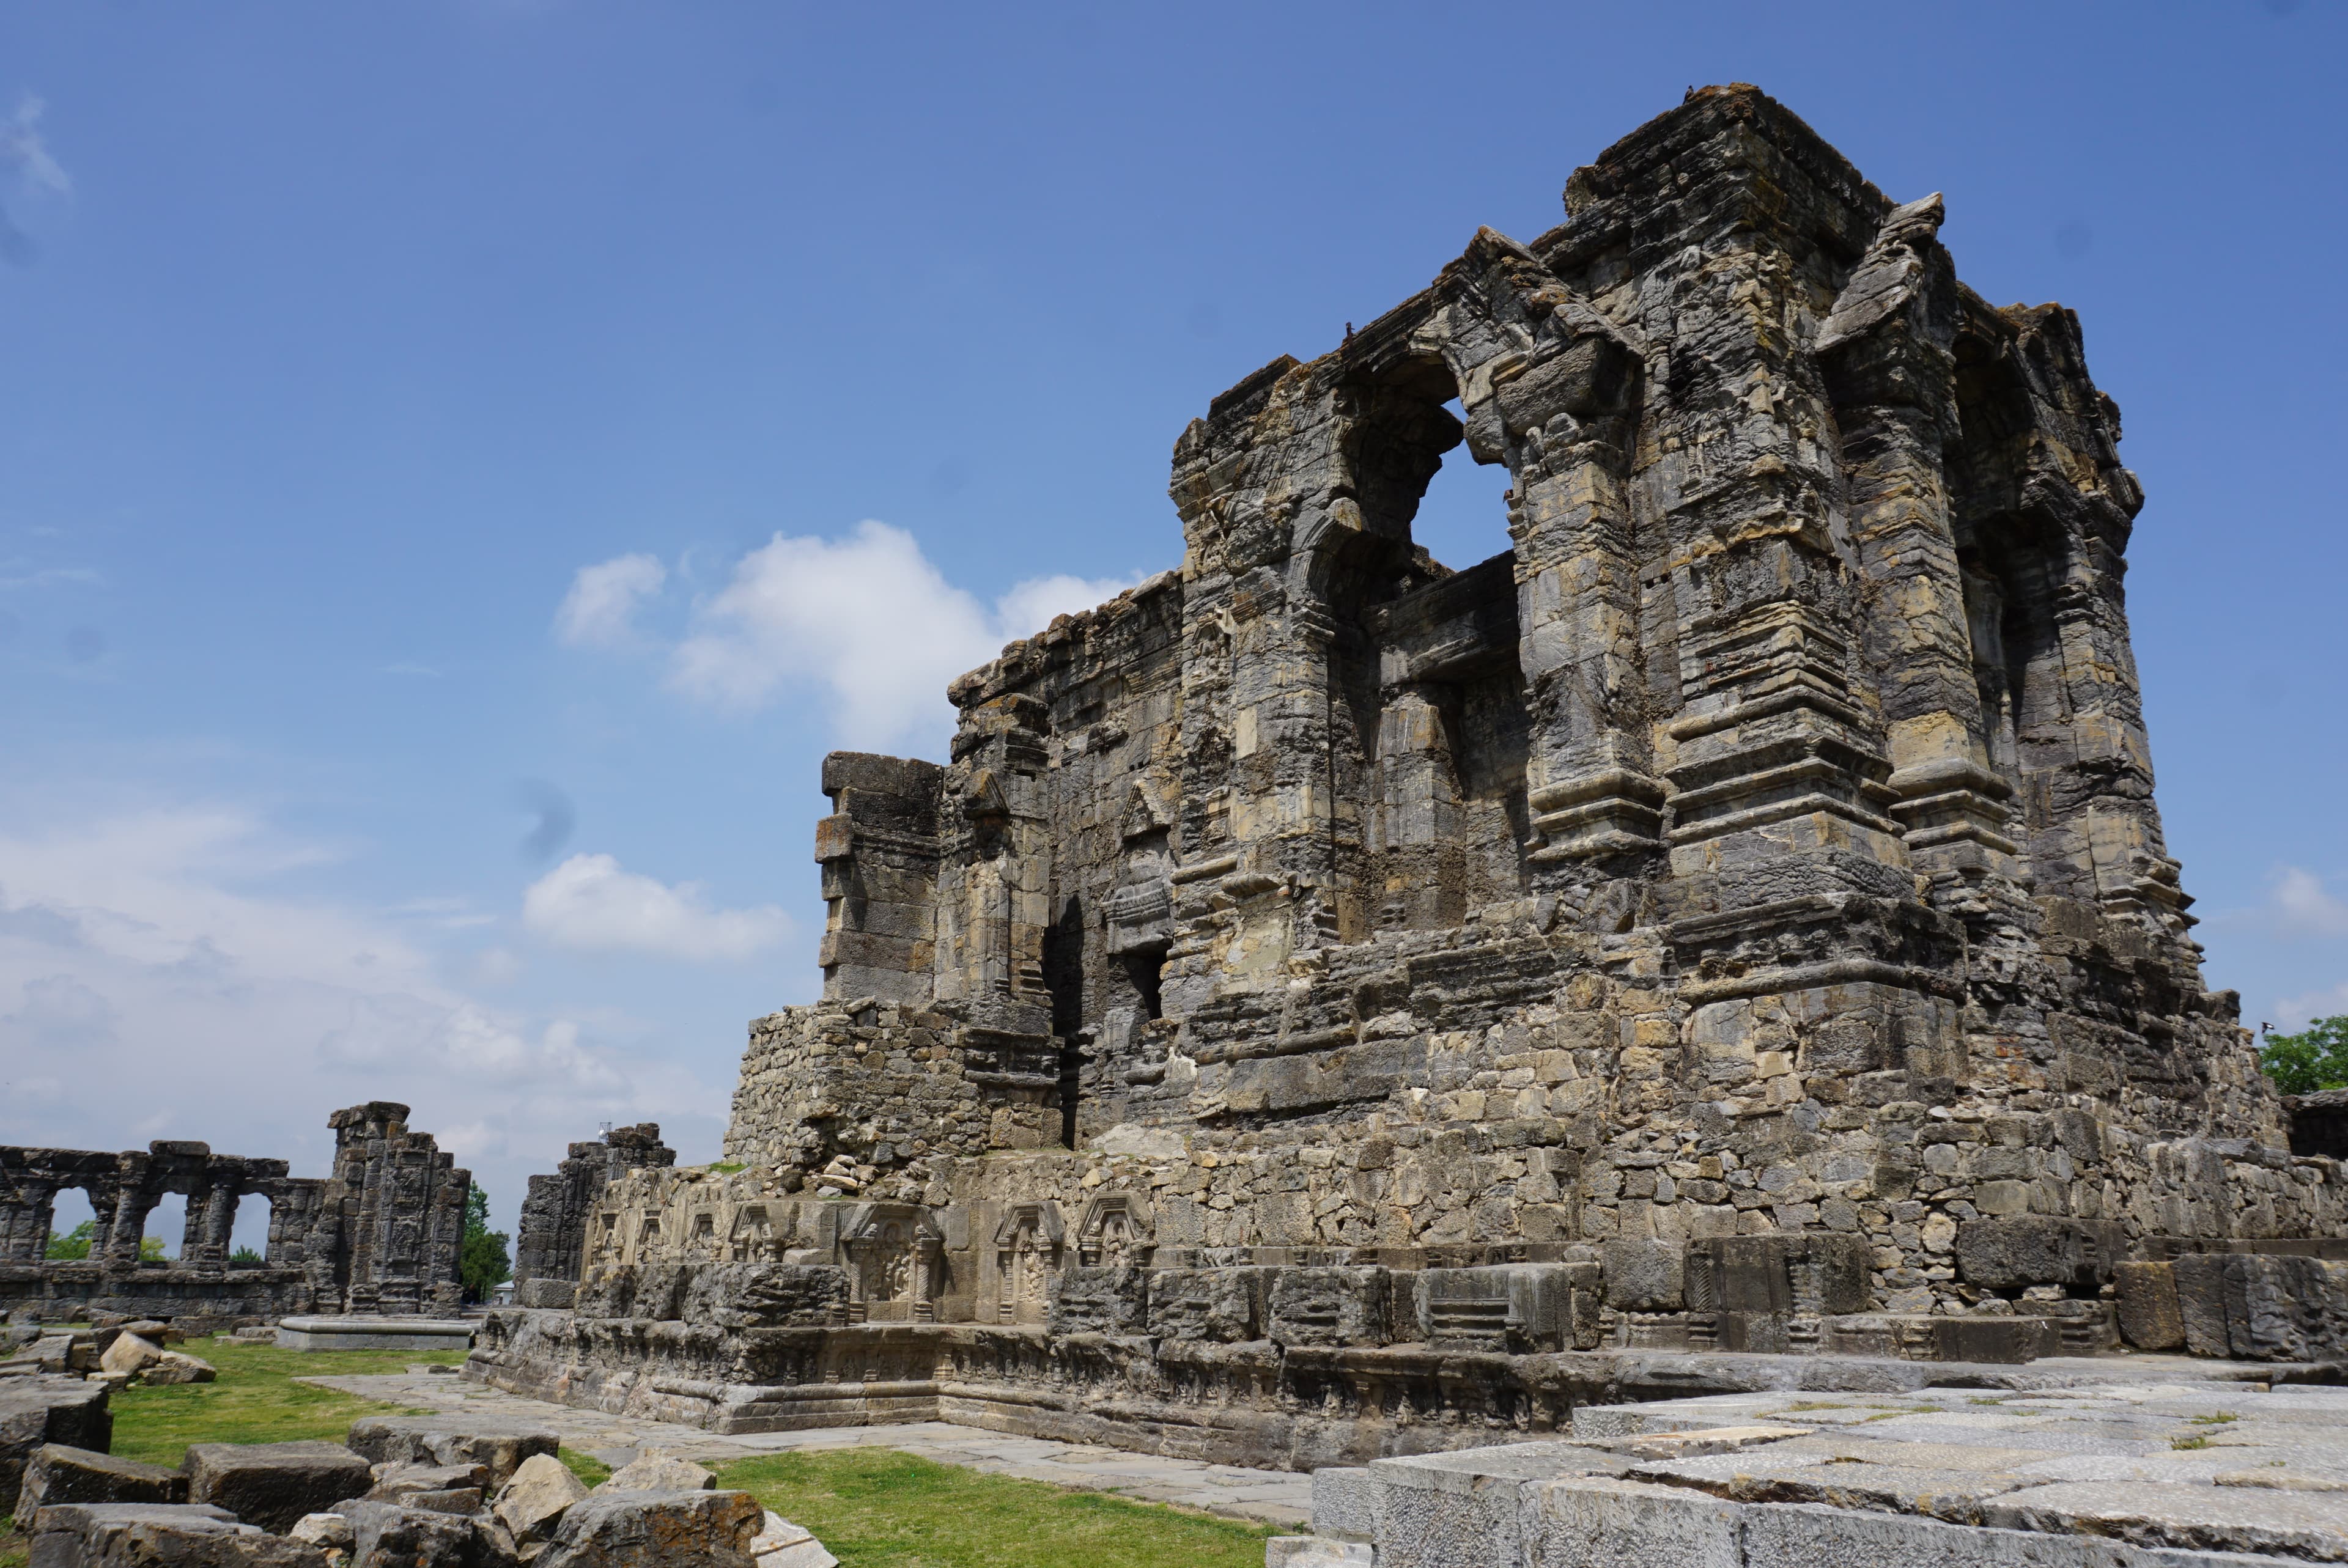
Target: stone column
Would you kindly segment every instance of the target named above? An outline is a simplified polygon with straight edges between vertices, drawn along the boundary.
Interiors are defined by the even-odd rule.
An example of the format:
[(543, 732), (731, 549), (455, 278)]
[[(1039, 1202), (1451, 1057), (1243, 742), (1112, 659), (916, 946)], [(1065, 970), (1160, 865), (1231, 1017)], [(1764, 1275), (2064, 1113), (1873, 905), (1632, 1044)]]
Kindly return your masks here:
[(1466, 857), (1457, 770), (1445, 717), (1437, 702), (1422, 689), (1406, 688), (1391, 695), (1380, 716), (1376, 751), (1376, 839), (1373, 842), (1386, 879), (1378, 899), (1378, 925), (1416, 929), (1456, 927), (1466, 910)]

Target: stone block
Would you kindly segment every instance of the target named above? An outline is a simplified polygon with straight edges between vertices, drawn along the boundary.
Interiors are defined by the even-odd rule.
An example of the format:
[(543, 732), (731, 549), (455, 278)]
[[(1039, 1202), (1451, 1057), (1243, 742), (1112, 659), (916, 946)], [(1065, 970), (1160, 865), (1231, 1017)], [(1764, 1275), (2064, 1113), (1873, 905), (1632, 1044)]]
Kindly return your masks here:
[(747, 1493), (724, 1491), (663, 1492), (614, 1491), (592, 1495), (568, 1509), (533, 1568), (673, 1568), (688, 1563), (697, 1568), (755, 1568), (747, 1549), (762, 1526), (764, 1511)]
[(520, 1308), (566, 1310), (572, 1308), (578, 1287), (576, 1281), (551, 1278), (533, 1278), (520, 1282), (515, 1288), (514, 1305)]
[(551, 1536), (564, 1512), (590, 1494), (588, 1486), (553, 1455), (539, 1454), (526, 1459), (496, 1493), (491, 1511), (518, 1543), (529, 1547)]
[[(686, 1320), (736, 1328), (828, 1326), (846, 1320), (850, 1293), (848, 1272), (840, 1266), (776, 1262), (697, 1266), (685, 1272), (675, 1315)], [(640, 1309), (639, 1316), (655, 1315)]]
[(758, 1568), (838, 1568), (838, 1559), (805, 1529), (768, 1510), (763, 1514), (761, 1527), (747, 1549)]
[(100, 1452), (110, 1447), (112, 1419), (108, 1404), (108, 1387), (79, 1377), (36, 1374), (0, 1378), (0, 1513), (14, 1512), (26, 1467), (41, 1445), (54, 1443)]
[(488, 1471), (488, 1486), (500, 1487), (528, 1458), (554, 1455), (561, 1445), (559, 1435), (552, 1430), (517, 1419), (454, 1413), (416, 1417), (366, 1417), (354, 1423), (346, 1439), (349, 1448), (372, 1462), (481, 1466)]
[(2178, 1350), (2186, 1345), (2186, 1331), (2173, 1266), (2168, 1262), (2121, 1262), (2114, 1266), (2119, 1330), (2128, 1344), (2140, 1350), (2156, 1351)]
[(161, 1347), (136, 1334), (125, 1331), (114, 1337), (100, 1358), (100, 1369), (110, 1374), (136, 1375), (151, 1364), (161, 1359), (164, 1353)]
[(1130, 1334), (1142, 1332), (1148, 1322), (1148, 1271), (1133, 1266), (1072, 1265), (1064, 1269), (1054, 1285), (1048, 1322), (1052, 1333)]
[(217, 1369), (201, 1358), (178, 1351), (166, 1350), (138, 1374), (137, 1380), (143, 1384), (153, 1386), (211, 1382), (217, 1378)]
[(596, 1493), (610, 1491), (639, 1491), (654, 1492), (707, 1491), (716, 1488), (715, 1473), (702, 1466), (657, 1450), (641, 1454), (592, 1490)]
[(1259, 1266), (1232, 1267), (1154, 1270), (1148, 1282), (1146, 1308), (1149, 1333), (1163, 1339), (1208, 1343), (1232, 1343), (1261, 1337), (1266, 1283), (1274, 1270)]
[(271, 1534), (216, 1506), (113, 1503), (51, 1505), (32, 1517), (29, 1568), (328, 1568), (328, 1557), (315, 1545)]
[(1266, 1337), (1286, 1346), (1383, 1346), (1395, 1340), (1393, 1275), (1380, 1266), (1282, 1267), (1273, 1273), (1266, 1312)]
[(1375, 1560), (1372, 1547), (1365, 1543), (1342, 1542), (1316, 1536), (1275, 1536), (1266, 1540), (1265, 1568), (1370, 1568)]
[(2241, 1253), (2209, 1253), (2183, 1255), (2171, 1263), (2187, 1346), (2191, 1354), (2257, 1360), (2318, 1360), (2348, 1353), (2348, 1264), (2332, 1264), (2309, 1256)]
[(1312, 1481), (1311, 1529), (1318, 1535), (1350, 1541), (1368, 1541), (1374, 1538), (1376, 1485), (1371, 1472), (1365, 1467), (1325, 1467), (1313, 1471)]
[(353, 1538), (348, 1568), (474, 1568), (486, 1554), (479, 1552), (478, 1533), (472, 1521), (447, 1512), (383, 1501), (356, 1501), (336, 1510), (349, 1522)]
[(2091, 1295), (2112, 1277), (2112, 1268), (2125, 1246), (2124, 1232), (2116, 1223), (2023, 1214), (1963, 1221), (1957, 1227), (1955, 1248), (1960, 1275), (1967, 1283), (1990, 1289), (2005, 1290), (2042, 1285), (2060, 1286), (2082, 1295)]
[(1840, 1509), (1814, 1503), (1747, 1507), (1743, 1515), (1744, 1568), (2120, 1568), (2125, 1551), (2086, 1537), (1972, 1527), (1914, 1515)]
[(1684, 1296), (1689, 1311), (1746, 1314), (1777, 1318), (1850, 1314), (1866, 1310), (1872, 1256), (1865, 1237), (1833, 1232), (1709, 1237), (1688, 1243), (1685, 1262)]
[(1525, 1568), (1743, 1568), (1741, 1524), (1745, 1508), (1696, 1491), (1612, 1478), (1579, 1477), (1525, 1488), (1521, 1499), (1521, 1563)]
[(1435, 1348), (1508, 1353), (1529, 1353), (1575, 1348), (1576, 1286), (1595, 1313), (1597, 1270), (1588, 1265), (1544, 1264), (1425, 1269), (1416, 1276), (1416, 1313), (1419, 1337)]
[(1685, 1250), (1684, 1244), (1644, 1238), (1610, 1241), (1603, 1249), (1605, 1304), (1616, 1311), (1641, 1312), (1674, 1312), (1684, 1307)]
[(479, 1490), (490, 1483), (487, 1467), (472, 1464), (438, 1465), (394, 1462), (372, 1465), (374, 1483), (366, 1497), (370, 1501), (403, 1501), (416, 1495), (458, 1488)]
[(187, 1502), (187, 1477), (178, 1471), (62, 1444), (46, 1444), (36, 1450), (26, 1466), (14, 1512), (27, 1519), (44, 1506), (69, 1504), (139, 1503), (178, 1504)]
[(331, 1511), (336, 1503), (364, 1497), (374, 1482), (367, 1459), (341, 1445), (320, 1441), (295, 1441), (270, 1444), (198, 1444), (188, 1448), (181, 1468), (188, 1478), (188, 1501), (224, 1507), (242, 1521), (280, 1534), (305, 1514)]
[(2253, 1553), (2330, 1562), (2348, 1561), (2348, 1494), (2125, 1481), (2064, 1483), (2010, 1491), (1982, 1503), (1982, 1522), (2003, 1529), (2108, 1537), (2139, 1547)]
[(1562, 1441), (1543, 1441), (1385, 1459), (1367, 1466), (1372, 1530), (1379, 1561), (1419, 1564), (1424, 1568), (1474, 1568), (1522, 1563), (1519, 1489), (1551, 1481), (1562, 1474), (1611, 1474), (1626, 1468), (1629, 1461), (1601, 1450)]

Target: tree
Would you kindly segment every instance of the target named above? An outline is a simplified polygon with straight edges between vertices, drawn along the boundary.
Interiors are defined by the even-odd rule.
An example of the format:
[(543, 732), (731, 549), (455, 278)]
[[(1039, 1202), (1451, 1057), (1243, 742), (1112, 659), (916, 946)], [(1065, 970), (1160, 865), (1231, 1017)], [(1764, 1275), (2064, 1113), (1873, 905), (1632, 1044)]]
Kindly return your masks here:
[(459, 1261), (459, 1271), (465, 1301), (479, 1302), (485, 1299), (491, 1288), (511, 1277), (508, 1234), (489, 1229), (489, 1202), (485, 1191), (477, 1184), (469, 1188), (466, 1203), (466, 1224)]
[(2314, 1020), (2305, 1030), (2294, 1034), (2275, 1033), (2263, 1025), (2260, 1065), (2283, 1093), (2302, 1094), (2327, 1089), (2348, 1087), (2348, 1016), (2336, 1016)]
[[(45, 1253), (46, 1259), (54, 1261), (85, 1261), (89, 1257), (94, 1240), (95, 1227), (93, 1220), (84, 1220), (70, 1232), (60, 1234), (52, 1231)], [(162, 1261), (165, 1257), (164, 1244), (159, 1236), (146, 1235), (141, 1238), (139, 1255), (142, 1261)]]
[(230, 1264), (241, 1266), (261, 1266), (266, 1262), (263, 1255), (248, 1245), (240, 1245), (231, 1254)]

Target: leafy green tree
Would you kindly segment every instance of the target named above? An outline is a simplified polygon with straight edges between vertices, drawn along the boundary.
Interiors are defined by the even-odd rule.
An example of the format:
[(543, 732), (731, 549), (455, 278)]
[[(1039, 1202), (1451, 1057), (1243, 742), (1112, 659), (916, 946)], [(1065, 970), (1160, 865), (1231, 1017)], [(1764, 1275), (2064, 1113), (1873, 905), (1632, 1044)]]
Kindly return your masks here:
[(2348, 1015), (2315, 1019), (2305, 1030), (2293, 1034), (2277, 1033), (2263, 1025), (2260, 1064), (2283, 1093), (2299, 1094), (2348, 1086)]
[(491, 1288), (511, 1277), (508, 1234), (489, 1229), (489, 1202), (485, 1191), (476, 1184), (469, 1190), (466, 1206), (466, 1226), (458, 1262), (464, 1298), (470, 1303), (484, 1300)]
[[(85, 1261), (89, 1257), (94, 1240), (95, 1227), (93, 1220), (85, 1220), (69, 1232), (60, 1234), (52, 1231), (45, 1253), (46, 1259), (55, 1261)], [(164, 1243), (159, 1236), (148, 1235), (141, 1238), (139, 1257), (144, 1261), (160, 1261), (165, 1258)]]
[(241, 1266), (259, 1266), (266, 1263), (263, 1255), (248, 1245), (238, 1245), (231, 1255), (230, 1263)]

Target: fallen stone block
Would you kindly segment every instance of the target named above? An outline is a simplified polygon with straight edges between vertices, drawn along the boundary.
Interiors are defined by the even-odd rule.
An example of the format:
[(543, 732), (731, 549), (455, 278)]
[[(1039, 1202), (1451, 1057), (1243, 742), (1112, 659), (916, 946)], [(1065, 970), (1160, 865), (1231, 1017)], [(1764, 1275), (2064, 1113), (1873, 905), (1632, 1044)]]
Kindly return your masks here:
[(395, 1462), (372, 1465), (374, 1483), (366, 1494), (368, 1501), (399, 1501), (417, 1494), (457, 1488), (485, 1489), (490, 1482), (487, 1467), (476, 1464), (437, 1465)]
[(590, 1494), (588, 1487), (553, 1455), (539, 1454), (525, 1460), (497, 1493), (491, 1506), (494, 1515), (520, 1544), (530, 1547), (551, 1536), (565, 1511)]
[(1741, 1506), (1690, 1491), (1612, 1478), (1576, 1477), (1525, 1489), (1521, 1509), (1522, 1563), (1525, 1568), (1743, 1568)]
[(158, 1386), (211, 1382), (217, 1379), (217, 1370), (213, 1366), (199, 1358), (179, 1351), (164, 1350), (158, 1358), (145, 1366), (136, 1376), (136, 1380), (146, 1385)]
[(518, 1420), (454, 1414), (417, 1417), (368, 1417), (353, 1423), (346, 1440), (351, 1449), (373, 1462), (483, 1465), (489, 1471), (489, 1486), (501, 1486), (530, 1456), (556, 1454), (561, 1440), (555, 1430)]
[(258, 1445), (198, 1444), (189, 1448), (181, 1468), (188, 1477), (190, 1502), (217, 1504), (246, 1522), (280, 1534), (305, 1514), (334, 1510), (335, 1504), (364, 1497), (374, 1483), (367, 1460), (339, 1444), (306, 1440)]
[(110, 1373), (137, 1374), (161, 1358), (164, 1353), (161, 1347), (137, 1334), (126, 1331), (117, 1336), (100, 1357), (99, 1369)]
[(533, 1568), (755, 1568), (747, 1549), (763, 1524), (764, 1511), (747, 1492), (723, 1491), (604, 1492), (589, 1496), (569, 1508)]
[(33, 1517), (30, 1563), (41, 1568), (329, 1568), (326, 1554), (314, 1544), (271, 1534), (211, 1505), (113, 1504), (62, 1504), (45, 1508)]
[(287, 1538), (317, 1546), (325, 1551), (347, 1553), (354, 1543), (355, 1535), (350, 1520), (343, 1514), (335, 1512), (321, 1512), (305, 1515), (287, 1532)]
[(62, 1444), (46, 1444), (36, 1450), (26, 1466), (15, 1512), (27, 1518), (43, 1507), (67, 1504), (139, 1503), (178, 1504), (187, 1502), (187, 1477), (177, 1471)]
[(758, 1568), (837, 1568), (838, 1560), (807, 1530), (768, 1510), (763, 1513), (761, 1528), (747, 1549)]
[(597, 1492), (622, 1491), (665, 1492), (715, 1490), (716, 1474), (705, 1467), (656, 1450), (644, 1454), (619, 1470), (592, 1490)]
[(475, 1568), (479, 1556), (475, 1526), (469, 1519), (446, 1512), (386, 1501), (357, 1501), (336, 1510), (348, 1521), (353, 1536), (348, 1568)]
[(0, 1514), (15, 1511), (25, 1470), (36, 1449), (50, 1442), (101, 1453), (110, 1447), (112, 1418), (108, 1406), (108, 1388), (77, 1377), (36, 1374), (0, 1379)]

